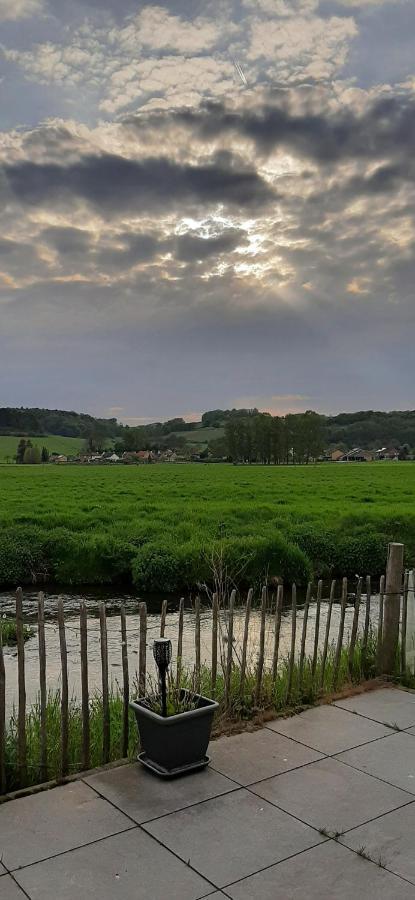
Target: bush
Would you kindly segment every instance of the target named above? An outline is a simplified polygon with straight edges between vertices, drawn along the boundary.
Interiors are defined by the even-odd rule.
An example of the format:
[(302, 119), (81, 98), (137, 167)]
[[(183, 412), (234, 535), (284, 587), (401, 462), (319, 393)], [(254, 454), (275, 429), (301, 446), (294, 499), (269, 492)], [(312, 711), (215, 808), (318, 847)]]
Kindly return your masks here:
[(203, 545), (192, 542), (180, 544), (160, 542), (152, 542), (142, 546), (136, 555), (132, 565), (133, 582), (139, 590), (151, 592), (166, 591), (174, 593), (182, 589), (194, 587), (198, 582), (212, 583), (215, 569), (221, 569), (226, 577), (237, 584), (251, 584), (266, 577), (278, 576), (290, 582), (295, 580), (300, 584), (306, 583), (311, 574), (311, 567), (308, 559), (299, 548), (285, 540), (282, 535), (277, 534), (271, 537), (243, 537), (211, 542)]
[(336, 561), (336, 557), (338, 540), (334, 532), (324, 530), (324, 528), (315, 529), (311, 526), (297, 526), (289, 532), (290, 538), (306, 555), (312, 564), (314, 573), (318, 578), (323, 577), (328, 577), (332, 572)]
[(361, 534), (357, 536), (345, 537), (339, 537), (336, 546), (336, 552), (333, 570), (333, 575), (352, 577), (356, 575), (369, 575), (378, 576), (384, 572), (386, 563), (387, 540), (383, 535), (376, 534)]
[(180, 569), (180, 556), (178, 546), (155, 542), (149, 542), (141, 547), (134, 559), (132, 565), (132, 576), (134, 585), (141, 591), (155, 592), (162, 590), (173, 593), (181, 588), (182, 580)]
[(5, 531), (0, 534), (0, 584), (16, 587), (20, 584), (35, 582), (46, 570), (44, 542), (35, 528), (29, 529), (17, 529), (13, 531)]
[(107, 533), (87, 534), (72, 533), (63, 529), (56, 529), (51, 535), (47, 544), (47, 553), (50, 560), (55, 581), (65, 584), (85, 583), (94, 584), (108, 584), (130, 579), (131, 565), (135, 548), (129, 544)]

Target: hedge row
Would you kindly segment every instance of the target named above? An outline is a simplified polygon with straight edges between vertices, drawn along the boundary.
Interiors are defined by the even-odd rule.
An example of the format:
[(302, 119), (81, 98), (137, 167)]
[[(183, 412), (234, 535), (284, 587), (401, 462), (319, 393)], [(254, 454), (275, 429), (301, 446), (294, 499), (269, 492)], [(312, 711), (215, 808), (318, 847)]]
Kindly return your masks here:
[(295, 581), (302, 586), (313, 576), (322, 577), (363, 574), (380, 575), (385, 568), (387, 536), (376, 532), (348, 534), (336, 533), (306, 526), (291, 528), (286, 535), (274, 528), (265, 534), (227, 538), (220, 542), (213, 539), (203, 542), (195, 540), (175, 541), (173, 532), (162, 539), (149, 534), (131, 538), (106, 531), (92, 532), (74, 532), (64, 528), (58, 528), (47, 531), (29, 526), (18, 526), (0, 533), (0, 584), (4, 587), (48, 581), (60, 584), (129, 584), (144, 592), (175, 592), (193, 587), (199, 582), (212, 582), (212, 567), (220, 563), (230, 577), (241, 583), (254, 584), (259, 578), (279, 576), (287, 582)]

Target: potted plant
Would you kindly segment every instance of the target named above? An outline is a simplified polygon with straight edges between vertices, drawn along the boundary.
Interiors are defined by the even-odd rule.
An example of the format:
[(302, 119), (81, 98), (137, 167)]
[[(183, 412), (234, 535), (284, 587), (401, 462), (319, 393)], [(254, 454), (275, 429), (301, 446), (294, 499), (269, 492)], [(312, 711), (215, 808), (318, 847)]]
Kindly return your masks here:
[(161, 777), (171, 777), (197, 770), (205, 767), (210, 762), (206, 754), (209, 741), (214, 714), (218, 706), (217, 702), (193, 691), (177, 687), (171, 681), (167, 691), (166, 678), (171, 658), (171, 642), (163, 637), (154, 642), (153, 652), (159, 671), (159, 691), (129, 703), (130, 707), (134, 710), (140, 739), (141, 751), (137, 759), (146, 767)]

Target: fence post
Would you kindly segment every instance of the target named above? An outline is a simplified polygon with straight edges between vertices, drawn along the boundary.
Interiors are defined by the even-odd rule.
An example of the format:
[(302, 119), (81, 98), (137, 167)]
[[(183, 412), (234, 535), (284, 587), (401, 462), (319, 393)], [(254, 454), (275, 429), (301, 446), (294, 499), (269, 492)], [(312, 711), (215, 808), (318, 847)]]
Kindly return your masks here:
[(382, 650), (381, 657), (381, 668), (383, 674), (392, 675), (395, 669), (397, 648), (399, 636), (400, 602), (402, 583), (404, 551), (404, 545), (400, 543), (389, 543), (388, 552), (384, 604)]

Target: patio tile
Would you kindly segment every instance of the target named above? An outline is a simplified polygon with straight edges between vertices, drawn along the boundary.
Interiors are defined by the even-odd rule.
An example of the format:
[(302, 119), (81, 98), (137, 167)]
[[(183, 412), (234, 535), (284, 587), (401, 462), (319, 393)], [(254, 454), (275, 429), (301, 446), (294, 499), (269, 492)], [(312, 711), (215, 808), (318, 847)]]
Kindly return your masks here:
[(288, 856), (321, 842), (322, 838), (318, 833), (245, 790), (237, 791), (176, 813), (143, 826), (149, 832), (218, 887), (223, 887), (232, 882), (249, 875)]
[(6, 866), (11, 870), (47, 858), (56, 854), (132, 827), (132, 823), (122, 814), (104, 800), (100, 799), (91, 788), (79, 781), (41, 793), (36, 794), (6, 803), (0, 807), (0, 853)]
[(400, 732), (374, 743), (340, 754), (336, 758), (343, 761), (352, 766), (386, 781), (415, 795), (415, 750), (413, 736)]
[(139, 764), (122, 766), (89, 777), (84, 780), (103, 796), (136, 821), (140, 823), (153, 819), (236, 789), (236, 784), (209, 768), (197, 773), (179, 779), (165, 780), (159, 779), (144, 770)]
[(346, 900), (356, 897), (360, 900), (413, 900), (415, 893), (411, 886), (351, 852), (345, 852), (345, 848), (332, 841), (323, 844), (269, 868), (226, 889), (227, 893), (232, 900), (303, 900)]
[(4, 876), (0, 878), (0, 900), (26, 900), (25, 895), (16, 884), (14, 880), (8, 875), (4, 875)]
[(406, 728), (415, 725), (415, 694), (410, 693), (396, 688), (382, 688), (378, 690), (370, 691), (342, 700), (337, 701), (334, 705), (340, 708), (354, 712), (385, 725), (392, 726), (396, 725), (400, 728)]
[(372, 859), (385, 865), (387, 869), (401, 876), (415, 884), (415, 867), (414, 844), (415, 822), (415, 802), (406, 807), (383, 816), (365, 825), (351, 831), (342, 837), (342, 843), (355, 850), (362, 848)]
[(410, 796), (396, 788), (381, 782), (340, 763), (337, 759), (327, 758), (300, 769), (251, 786), (251, 790), (317, 829), (323, 828), (333, 832), (337, 831), (342, 832), (402, 805), (408, 802)]
[(391, 729), (331, 705), (322, 705), (290, 717), (277, 719), (273, 722), (268, 723), (267, 728), (298, 741), (327, 755), (333, 755), (354, 747), (393, 733)]
[(127, 833), (114, 836), (26, 868), (16, 873), (16, 878), (33, 900), (113, 900), (118, 897), (123, 900), (144, 900), (164, 898), (171, 900), (196, 900), (207, 895), (213, 887), (162, 847), (139, 828), (135, 828)]
[(320, 754), (266, 728), (253, 732), (247, 732), (229, 737), (224, 737), (214, 742), (210, 746), (211, 764), (214, 769), (233, 779), (243, 786), (295, 768), (309, 763), (321, 758)]

